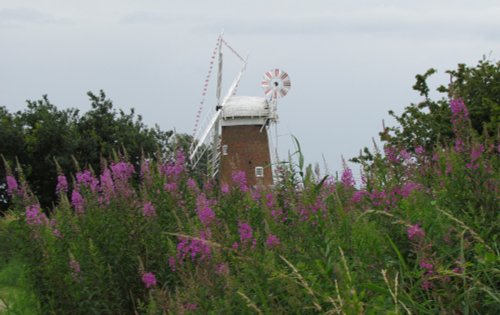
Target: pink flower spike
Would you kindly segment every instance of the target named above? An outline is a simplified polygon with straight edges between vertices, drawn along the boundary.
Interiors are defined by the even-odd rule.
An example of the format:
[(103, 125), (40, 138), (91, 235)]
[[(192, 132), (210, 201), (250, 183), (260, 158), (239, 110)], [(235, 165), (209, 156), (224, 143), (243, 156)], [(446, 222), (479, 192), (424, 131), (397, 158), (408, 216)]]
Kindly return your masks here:
[(47, 218), (43, 212), (41, 212), (40, 207), (38, 204), (33, 204), (35, 205), (28, 206), (25, 213), (26, 217), (26, 223), (31, 226), (37, 226), (49, 223)]
[(230, 192), (229, 186), (226, 184), (222, 184), (221, 189), (222, 194), (226, 195), (227, 194)]
[(152, 217), (156, 216), (156, 212), (155, 208), (151, 202), (148, 202), (144, 204), (143, 209), (143, 215), (146, 217)]
[(280, 245), (280, 241), (278, 237), (272, 234), (269, 234), (268, 238), (267, 236), (266, 244), (269, 248), (273, 248), (278, 246)]
[(188, 188), (193, 189), (191, 190), (195, 190), (197, 188), (197, 184), (195, 180), (191, 178), (190, 177), (187, 181), (187, 184)]
[(215, 268), (215, 270), (216, 274), (221, 275), (228, 275), (229, 273), (229, 265), (226, 263), (219, 263)]
[(360, 191), (355, 191), (352, 196), (351, 201), (355, 203), (358, 203), (362, 201), (364, 196), (368, 194), (368, 192), (363, 190), (358, 190)]
[(237, 171), (232, 173), (232, 178), (233, 182), (239, 186), (240, 190), (244, 192), (248, 191), (246, 175), (244, 171)]
[(198, 305), (195, 303), (186, 303), (184, 306), (184, 308), (188, 311), (192, 311), (196, 310)]
[(345, 167), (342, 174), (341, 179), (342, 184), (347, 188), (350, 188), (355, 186), (355, 181), (353, 176), (352, 171), (349, 167), (345, 166)]
[(142, 280), (146, 288), (150, 288), (151, 287), (156, 286), (157, 282), (155, 275), (151, 272), (147, 272), (149, 273), (144, 273), (142, 276)]
[(74, 206), (75, 210), (78, 214), (80, 214), (84, 212), (84, 203), (85, 203), (84, 199), (80, 193), (76, 190), (73, 190), (71, 198), (72, 205)]
[(420, 228), (419, 224), (414, 224), (416, 225), (411, 225), (407, 230), (408, 238), (413, 241), (414, 240), (418, 240), (423, 238), (424, 236), (425, 238), (425, 233), (423, 229)]
[(60, 175), (57, 177), (58, 181), (56, 187), (56, 194), (65, 193), (68, 191), (68, 183), (66, 178), (64, 175)]
[(241, 222), (238, 224), (239, 228), (240, 241), (243, 243), (253, 237), (253, 230), (249, 224), (245, 222)]
[(18, 184), (14, 176), (8, 175), (7, 177), (6, 175), (7, 189), (7, 193), (11, 196), (15, 193), (19, 192), (18, 191)]

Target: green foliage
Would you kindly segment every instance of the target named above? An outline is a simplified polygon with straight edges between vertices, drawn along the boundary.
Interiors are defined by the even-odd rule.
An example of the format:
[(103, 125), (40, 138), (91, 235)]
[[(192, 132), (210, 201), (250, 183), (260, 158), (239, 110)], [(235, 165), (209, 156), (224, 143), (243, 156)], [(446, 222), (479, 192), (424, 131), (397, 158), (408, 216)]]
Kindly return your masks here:
[[(107, 99), (102, 90), (98, 95), (88, 92), (92, 108), (82, 116), (77, 109), (60, 110), (49, 101), (47, 95), (37, 101), (28, 101), (26, 110), (11, 114), (4, 107), (0, 107), (0, 154), (13, 164), (18, 160), (30, 184), (32, 190), (44, 207), (51, 207), (56, 200), (54, 189), (58, 173), (71, 174), (76, 171), (75, 160), (82, 166), (87, 166), (98, 172), (101, 167), (101, 160), (113, 157), (114, 152), (121, 152), (126, 155), (130, 161), (137, 165), (142, 155), (152, 158), (158, 156), (162, 158), (171, 154), (177, 145), (172, 131), (161, 131), (158, 126), (149, 129), (142, 121), (142, 116), (136, 116), (133, 109), (127, 114), (114, 108), (111, 100)], [(6, 173), (2, 163), (0, 170), (0, 207), (6, 210), (7, 202), (4, 181)], [(187, 147), (191, 137), (177, 135), (183, 147)]]
[[(495, 63), (487, 60), (481, 60), (476, 67), (471, 67), (464, 64), (459, 64), (456, 70), (445, 71), (450, 75), (451, 84), (447, 86), (439, 85), (437, 91), (451, 97), (459, 97), (463, 99), (469, 109), (471, 125), (479, 136), (495, 136), (498, 132), (500, 116), (500, 62)], [(410, 106), (399, 116), (390, 111), (390, 115), (396, 119), (400, 126), (389, 128), (382, 133), (382, 140), (408, 148), (413, 148), (420, 145), (427, 149), (431, 149), (438, 144), (447, 145), (454, 136), (449, 122), (451, 117), (448, 100), (444, 98), (436, 101), (429, 99), (429, 88), (427, 84), (428, 77), (437, 71), (431, 68), (423, 75), (416, 75), (417, 83), (412, 87), (425, 97), (424, 101)], [(389, 135), (391, 131), (393, 135)]]
[[(440, 85), (436, 90), (446, 96), (436, 100), (431, 99), (429, 95), (430, 89), (427, 82), (428, 78), (438, 71), (432, 68), (420, 75), (416, 75), (416, 82), (412, 88), (425, 98), (420, 102), (406, 107), (403, 113), (399, 115), (392, 110), (388, 113), (395, 119), (398, 125), (384, 128), (379, 137), (385, 145), (394, 146), (412, 151), (420, 146), (429, 151), (433, 150), (437, 145), (446, 146), (450, 144), (454, 137), (452, 127), (450, 123), (451, 115), (449, 103), (450, 97), (463, 99), (468, 108), (470, 116), (470, 123), (474, 132), (474, 136), (481, 140), (488, 140), (491, 144), (500, 131), (500, 63), (487, 60), (480, 60), (476, 66), (470, 66), (463, 64), (458, 64), (457, 69), (445, 71), (450, 75), (450, 85)], [(370, 161), (374, 158), (371, 152), (367, 148), (357, 157), (351, 160), (355, 162)]]
[[(481, 144), (473, 138), (462, 151), (439, 147), (433, 152), (413, 154), (409, 157), (387, 159), (377, 152), (371, 165), (365, 171), (366, 184), (360, 188), (353, 187), (347, 166), (339, 181), (314, 175), (310, 167), (305, 167), (299, 144), (291, 160), (283, 164), (281, 180), (271, 189), (255, 189), (238, 182), (228, 191), (209, 182), (200, 188), (186, 170), (183, 156), (165, 163), (142, 161), (140, 183), (135, 183), (125, 170), (132, 168), (130, 163), (114, 161), (101, 170), (101, 176), (108, 172), (114, 188), (110, 190), (102, 176), (97, 188), (84, 181), (75, 186), (85, 199), (83, 211), (70, 203), (67, 192), (61, 193), (50, 220), (35, 220), (32, 212), (22, 213), (23, 208), (33, 203), (33, 199), (19, 200), (18, 223), (22, 231), (20, 248), (29, 280), (43, 313), (156, 314), (169, 313), (216, 314), (224, 313), (339, 314), (467, 313), (471, 314), (498, 313), (500, 299), (498, 265), (500, 257), (497, 245), (500, 224), (497, 211), (500, 161), (495, 146), (478, 150)], [(150, 272), (157, 280), (148, 287), (143, 277)], [(461, 135), (471, 134), (472, 130), (464, 130)]]
[(26, 276), (26, 266), (19, 253), (19, 249), (23, 246), (18, 228), (19, 226), (18, 222), (14, 221), (10, 215), (0, 219), (0, 314), (37, 314), (39, 309), (38, 302), (31, 290), (31, 286)]

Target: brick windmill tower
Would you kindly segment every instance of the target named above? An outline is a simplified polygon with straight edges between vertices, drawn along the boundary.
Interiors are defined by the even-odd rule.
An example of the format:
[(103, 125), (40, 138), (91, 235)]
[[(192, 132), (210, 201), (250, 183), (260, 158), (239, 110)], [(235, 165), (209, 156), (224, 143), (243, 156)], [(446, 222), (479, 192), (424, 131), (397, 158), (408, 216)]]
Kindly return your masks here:
[[(208, 176), (219, 179), (221, 183), (232, 184), (232, 174), (236, 171), (245, 171), (248, 186), (269, 186), (273, 184), (273, 176), (270, 145), (268, 131), (270, 125), (277, 122), (277, 100), (288, 93), (291, 85), (289, 77), (287, 73), (278, 69), (271, 70), (265, 74), (261, 84), (266, 97), (236, 96), (236, 90), (247, 63), (220, 35), (212, 60), (218, 54), (218, 72), (216, 88), (217, 104), (211, 113), (207, 114), (206, 125), (199, 133), (195, 133), (194, 140), (189, 157), (194, 167), (205, 158), (207, 162), (207, 172)], [(224, 44), (242, 63), (242, 67), (229, 89), (225, 97), (221, 99), (221, 91), (223, 55), (222, 48)], [(211, 71), (211, 67), (204, 88), (204, 94), (207, 88)]]

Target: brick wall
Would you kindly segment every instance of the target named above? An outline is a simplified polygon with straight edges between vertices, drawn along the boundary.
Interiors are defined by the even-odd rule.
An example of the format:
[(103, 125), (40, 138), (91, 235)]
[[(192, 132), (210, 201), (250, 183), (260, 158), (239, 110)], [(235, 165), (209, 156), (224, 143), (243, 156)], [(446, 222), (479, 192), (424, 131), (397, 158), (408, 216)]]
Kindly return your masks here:
[[(221, 182), (231, 185), (232, 181), (231, 177), (233, 172), (239, 170), (243, 170), (246, 174), (248, 186), (261, 185), (268, 186), (273, 184), (272, 172), (268, 137), (266, 127), (261, 130), (262, 126), (258, 125), (240, 125), (238, 126), (223, 126), (221, 136), (221, 146), (227, 145), (227, 155), (221, 155), (220, 172), (220, 176)], [(256, 177), (254, 169), (258, 166), (264, 167), (264, 177)]]

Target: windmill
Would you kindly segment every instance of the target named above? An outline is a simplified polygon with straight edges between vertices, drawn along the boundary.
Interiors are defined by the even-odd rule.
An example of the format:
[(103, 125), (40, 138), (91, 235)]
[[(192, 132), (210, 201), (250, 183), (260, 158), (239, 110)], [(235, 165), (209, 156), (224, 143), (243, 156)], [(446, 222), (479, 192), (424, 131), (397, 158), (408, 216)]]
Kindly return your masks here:
[[(222, 183), (231, 183), (231, 176), (234, 171), (244, 171), (246, 175), (248, 186), (261, 185), (267, 186), (273, 184), (272, 167), (267, 128), (278, 120), (277, 109), (277, 100), (287, 94), (291, 86), (289, 77), (286, 72), (276, 69), (266, 72), (261, 83), (265, 97), (236, 96), (236, 91), (247, 64), (247, 59), (243, 59), (220, 35), (213, 53), (200, 104), (193, 134), (193, 143), (190, 149), (189, 158), (193, 167), (197, 166), (205, 156), (207, 163), (207, 175), (212, 178), (218, 177)], [(241, 68), (223, 98), (221, 96), (223, 60), (223, 47), (225, 47), (238, 58), (241, 63)], [(216, 104), (207, 114), (202, 128), (198, 128), (198, 125), (215, 60), (217, 56)]]

